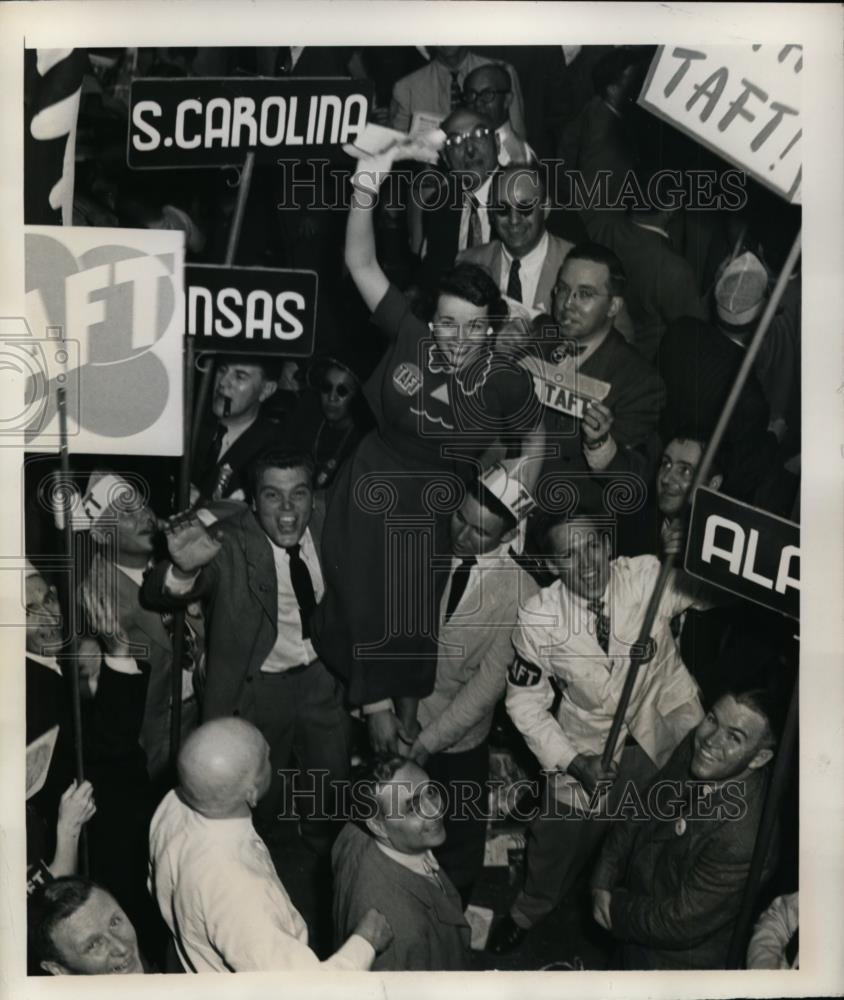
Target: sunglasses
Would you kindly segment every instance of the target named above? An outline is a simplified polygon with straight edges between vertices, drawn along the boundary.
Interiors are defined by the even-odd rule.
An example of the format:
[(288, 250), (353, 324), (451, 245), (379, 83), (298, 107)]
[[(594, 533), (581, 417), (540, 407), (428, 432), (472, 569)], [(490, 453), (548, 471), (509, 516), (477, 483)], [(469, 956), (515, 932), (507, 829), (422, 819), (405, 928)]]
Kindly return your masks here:
[(490, 204), (487, 209), (488, 213), (494, 215), (509, 215), (510, 211), (515, 210), (520, 216), (530, 217), (537, 208), (538, 202), (528, 205), (522, 205), (518, 204), (514, 205), (494, 204)]
[(479, 125), (468, 131), (461, 133), (454, 133), (447, 135), (444, 145), (448, 148), (458, 148), (464, 144), (468, 139), (482, 140), (487, 138), (492, 134), (492, 130), (486, 126)]
[(320, 384), (320, 391), (322, 394), (329, 395), (335, 392), (340, 399), (346, 399), (353, 391), (351, 387), (344, 383), (334, 383), (326, 381)]

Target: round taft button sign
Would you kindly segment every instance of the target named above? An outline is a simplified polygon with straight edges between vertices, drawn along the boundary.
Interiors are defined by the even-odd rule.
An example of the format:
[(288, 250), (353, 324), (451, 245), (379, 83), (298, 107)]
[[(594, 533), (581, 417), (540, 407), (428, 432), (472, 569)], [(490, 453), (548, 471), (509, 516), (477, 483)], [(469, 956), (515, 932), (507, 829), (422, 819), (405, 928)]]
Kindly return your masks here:
[(685, 833), (687, 826), (685, 818), (681, 817), (675, 822), (675, 831), (676, 835), (681, 836)]

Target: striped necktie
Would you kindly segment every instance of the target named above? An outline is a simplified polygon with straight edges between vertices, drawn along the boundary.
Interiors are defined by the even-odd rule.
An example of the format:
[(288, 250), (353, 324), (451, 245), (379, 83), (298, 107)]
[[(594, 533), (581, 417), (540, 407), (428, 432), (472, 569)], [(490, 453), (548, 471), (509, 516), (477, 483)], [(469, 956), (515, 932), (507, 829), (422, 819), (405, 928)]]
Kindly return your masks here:
[(588, 610), (594, 614), (596, 619), (596, 638), (604, 653), (608, 653), (608, 648), (610, 632), (610, 621), (609, 617), (605, 612), (604, 600), (592, 600), (587, 603)]
[(471, 192), (466, 192), (466, 200), (469, 212), (468, 218), (469, 222), (467, 233), (466, 249), (483, 244), (483, 235), (479, 211), (479, 203), (477, 197)]

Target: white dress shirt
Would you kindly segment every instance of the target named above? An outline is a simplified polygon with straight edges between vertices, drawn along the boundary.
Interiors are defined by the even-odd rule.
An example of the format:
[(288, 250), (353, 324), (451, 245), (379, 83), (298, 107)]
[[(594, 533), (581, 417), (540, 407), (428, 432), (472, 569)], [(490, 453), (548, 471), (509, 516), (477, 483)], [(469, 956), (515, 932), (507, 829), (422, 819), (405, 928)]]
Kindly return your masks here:
[[(535, 248), (520, 259), (519, 277), (522, 290), (522, 303), (529, 307), (533, 307), (535, 297), (541, 273), (548, 250), (549, 238), (547, 230)], [(506, 293), (513, 259), (502, 242), (501, 248), (502, 252), (501, 271), (499, 278), (499, 287), (502, 293)]]
[[(300, 665), (313, 662), (317, 656), (310, 639), (303, 639), (299, 606), (290, 577), (289, 556), (286, 550), (275, 545), (269, 538), (276, 570), (278, 606), (278, 632), (275, 644), (261, 667), (262, 672), (279, 673)], [(317, 554), (310, 532), (307, 528), (300, 542), (300, 555), (309, 571), (314, 589), (316, 601), (320, 601), (324, 593), (324, 584)]]
[[(544, 770), (565, 772), (577, 754), (602, 754), (630, 663), (630, 648), (636, 641), (661, 564), (654, 556), (615, 559), (611, 564), (610, 579), (604, 597), (605, 612), (610, 618), (609, 651), (605, 654), (596, 637), (596, 619), (584, 599), (566, 590), (560, 581), (540, 591), (519, 613), (519, 625), (512, 636), (516, 654), (528, 667), (515, 663), (508, 680), (506, 702), (508, 712)], [(617, 762), (629, 730), (655, 764), (661, 766), (684, 734), (703, 717), (695, 682), (681, 660), (669, 625), (672, 617), (689, 607), (708, 607), (703, 588), (699, 588), (683, 573), (675, 570), (663, 594), (652, 629), (656, 647), (653, 658), (640, 668), (616, 751)], [(587, 800), (579, 783), (569, 774), (554, 775), (557, 798), (585, 807)], [(549, 712), (555, 696), (549, 677), (562, 681), (563, 691), (556, 719)]]
[[(267, 537), (271, 548), (276, 571), (278, 609), (276, 642), (260, 669), (268, 673), (280, 673), (297, 666), (313, 662), (318, 657), (309, 638), (303, 640), (299, 607), (290, 577), (289, 566), (289, 557), (285, 549), (276, 545)], [(325, 590), (320, 565), (310, 530), (306, 529), (300, 541), (300, 555), (310, 574), (317, 603), (321, 600)], [(175, 577), (171, 565), (166, 572), (164, 590), (174, 596), (180, 596), (190, 592), (199, 573), (187, 580), (180, 580)]]
[(149, 887), (174, 938), (183, 967), (196, 973), (313, 969), (321, 966), (346, 970), (369, 970), (375, 951), (369, 942), (354, 933), (332, 957), (321, 963), (307, 943), (307, 928), (279, 879), (267, 848), (255, 831), (250, 817), (210, 820), (188, 807), (172, 789), (157, 809), (150, 828), (150, 866)]

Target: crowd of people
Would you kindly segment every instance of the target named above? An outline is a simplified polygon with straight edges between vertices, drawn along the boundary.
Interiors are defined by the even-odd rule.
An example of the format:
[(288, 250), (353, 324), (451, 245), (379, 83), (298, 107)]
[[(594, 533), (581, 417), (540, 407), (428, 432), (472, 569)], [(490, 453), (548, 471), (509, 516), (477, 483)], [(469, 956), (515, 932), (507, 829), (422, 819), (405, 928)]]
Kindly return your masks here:
[[(584, 909), (602, 945), (604, 969), (726, 968), (797, 666), (794, 622), (690, 577), (682, 567), (694, 483), (772, 513), (799, 522), (800, 424), (800, 271), (795, 269), (715, 454), (708, 445), (800, 219), (749, 179), (737, 204), (719, 209), (655, 196), (659, 172), (704, 173), (718, 186), (728, 166), (636, 105), (652, 48), (550, 46), (525, 48), (94, 50), (79, 119), (76, 223), (184, 229), (188, 262), (222, 258), (233, 203), (217, 171), (133, 175), (108, 150), (125, 142), (126, 86), (133, 76), (367, 76), (376, 96), (370, 119), (403, 134), (384, 150), (347, 165), (347, 204), (321, 212), (297, 203), (272, 211), (289, 193), (271, 167), (257, 167), (235, 263), (317, 269), (321, 296), (314, 356), (216, 354), (210, 397), (194, 434), (189, 508), (176, 503), (177, 470), (166, 462), (75, 461), (71, 522), (85, 553), (71, 581), (53, 576), (56, 530), (35, 511), (27, 524), (27, 828), (31, 971), (51, 975), (306, 969), (469, 970), (527, 955), (534, 928), (560, 910)], [(467, 916), (486, 882), (485, 845), (500, 818), (490, 810), (491, 745), (537, 778), (521, 877), (477, 950)], [(798, 948), (793, 786), (764, 865), (747, 965), (793, 966)], [(615, 744), (604, 753), (632, 660), (642, 662)], [(674, 561), (643, 650), (639, 633), (664, 561)], [(570, 961), (578, 944), (563, 941), (540, 964)], [(30, 492), (51, 472), (39, 460), (27, 472)], [(70, 679), (79, 674), (82, 719), (73, 718)], [(597, 179), (607, 180), (597, 201), (578, 196)]]

